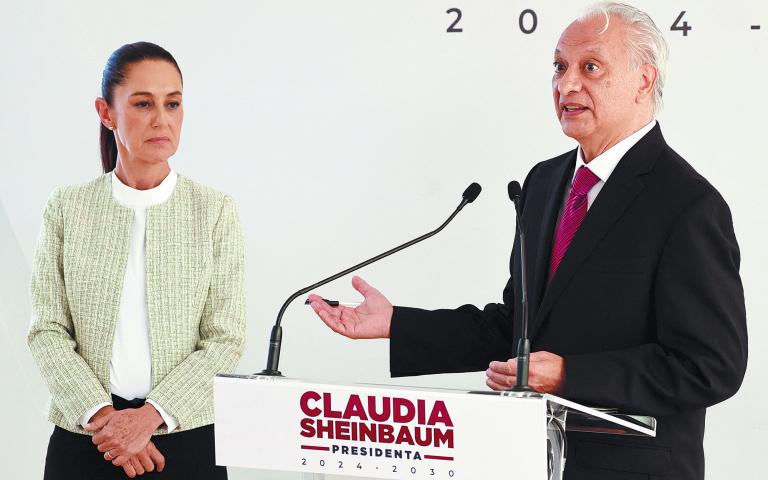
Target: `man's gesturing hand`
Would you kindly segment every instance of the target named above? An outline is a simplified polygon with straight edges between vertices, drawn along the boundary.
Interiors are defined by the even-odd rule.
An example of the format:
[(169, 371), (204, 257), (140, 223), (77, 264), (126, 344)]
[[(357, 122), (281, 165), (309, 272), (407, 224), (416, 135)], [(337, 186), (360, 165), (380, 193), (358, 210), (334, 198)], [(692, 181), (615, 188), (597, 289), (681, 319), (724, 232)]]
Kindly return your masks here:
[(309, 296), (311, 306), (326, 325), (336, 332), (347, 337), (355, 339), (388, 338), (393, 311), (393, 307), (389, 300), (376, 289), (365, 282), (362, 278), (355, 276), (352, 280), (353, 287), (364, 296), (365, 301), (355, 308), (345, 307), (332, 307), (325, 303), (320, 296), (313, 294)]
[[(529, 385), (538, 392), (557, 394), (562, 391), (565, 383), (565, 370), (563, 358), (550, 352), (541, 351), (530, 353), (529, 374)], [(486, 383), (492, 390), (506, 390), (515, 385), (517, 378), (517, 359), (513, 358), (505, 362), (495, 361), (491, 362), (486, 372), (487, 377)]]

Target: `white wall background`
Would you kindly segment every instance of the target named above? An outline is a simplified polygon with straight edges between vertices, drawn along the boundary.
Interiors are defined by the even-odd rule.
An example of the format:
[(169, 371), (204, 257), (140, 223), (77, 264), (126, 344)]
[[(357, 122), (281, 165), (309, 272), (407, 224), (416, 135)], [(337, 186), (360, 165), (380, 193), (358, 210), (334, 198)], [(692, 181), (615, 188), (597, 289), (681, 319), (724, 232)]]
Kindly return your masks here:
[[(296, 289), (433, 228), (456, 206), (462, 191), (472, 180), (483, 184), (483, 194), (440, 236), (364, 270), (361, 274), (399, 304), (436, 308), (501, 300), (514, 226), (513, 211), (505, 192), (509, 179), (522, 179), (533, 164), (574, 147), (556, 123), (550, 94), (551, 56), (560, 32), (588, 1), (331, 1), (293, 0), (271, 1), (0, 1), (0, 374), (2, 378), (0, 452), (5, 478), (40, 478), (50, 429), (42, 414), (47, 393), (23, 340), (29, 320), (28, 284), (31, 259), (45, 201), (55, 186), (87, 181), (100, 173), (97, 144), (98, 121), (93, 108), (104, 63), (111, 52), (124, 43), (148, 39), (174, 53), (185, 76), (185, 123), (180, 150), (171, 162), (177, 171), (235, 196), (247, 237), (249, 343), (239, 370), (246, 373), (263, 369), (268, 331), (283, 300)], [(765, 372), (768, 304), (763, 293), (768, 215), (763, 207), (767, 193), (765, 81), (768, 76), (768, 3), (755, 1), (637, 1), (668, 35), (671, 57), (665, 109), (659, 119), (668, 142), (720, 190), (730, 204), (740, 245), (750, 333), (750, 365), (741, 391), (732, 399), (709, 410), (706, 439), (708, 480), (755, 475), (768, 425), (763, 400), (768, 388)], [(340, 381), (390, 382), (386, 341), (353, 342), (332, 334), (298, 301), (287, 312), (281, 369), (289, 376)], [(482, 387), (481, 373), (413, 379), (412, 384)], [(329, 298), (357, 299), (346, 278), (321, 290)], [(518, 14), (527, 7), (537, 11), (538, 28), (527, 36), (518, 27)], [(295, 478), (288, 474), (230, 469), (233, 479)], [(462, 33), (445, 32), (455, 17), (445, 12), (454, 6), (463, 9)], [(682, 10), (693, 29), (685, 36), (669, 28)]]

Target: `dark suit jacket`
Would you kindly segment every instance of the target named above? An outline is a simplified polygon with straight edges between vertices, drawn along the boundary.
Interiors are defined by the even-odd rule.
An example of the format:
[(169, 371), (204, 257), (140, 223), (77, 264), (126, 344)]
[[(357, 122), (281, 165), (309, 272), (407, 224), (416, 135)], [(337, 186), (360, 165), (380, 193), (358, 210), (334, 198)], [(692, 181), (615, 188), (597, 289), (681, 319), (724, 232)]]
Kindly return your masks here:
[[(668, 478), (678, 480), (704, 479), (703, 437), (706, 408), (732, 396), (741, 385), (747, 362), (747, 337), (743, 291), (739, 275), (740, 257), (728, 206), (718, 192), (664, 141), (658, 124), (624, 155), (594, 202), (549, 286), (546, 279), (556, 220), (577, 159), (575, 150), (534, 166), (523, 186), (522, 211), (526, 240), (532, 351), (549, 351), (565, 357), (566, 398), (589, 405), (617, 407), (627, 413), (652, 415), (658, 419), (657, 438), (568, 433), (567, 479), (631, 479)], [(396, 306), (391, 325), (391, 372), (393, 376), (485, 370), (491, 360), (504, 360), (515, 356), (520, 309), (519, 247), (517, 239), (510, 260), (511, 277), (504, 290), (503, 304), (489, 304), (482, 310), (468, 304), (453, 310), (430, 311)]]

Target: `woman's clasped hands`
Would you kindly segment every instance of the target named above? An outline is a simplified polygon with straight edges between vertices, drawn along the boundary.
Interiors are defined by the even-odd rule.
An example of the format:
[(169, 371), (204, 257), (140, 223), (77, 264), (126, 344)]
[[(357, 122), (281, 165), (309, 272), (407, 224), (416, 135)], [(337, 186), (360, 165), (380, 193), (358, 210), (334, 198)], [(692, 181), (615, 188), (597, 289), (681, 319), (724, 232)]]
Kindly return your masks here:
[(156, 471), (161, 472), (165, 466), (165, 458), (151, 440), (152, 433), (165, 422), (154, 407), (150, 403), (138, 408), (132, 408), (121, 410), (116, 410), (111, 406), (105, 406), (96, 413), (85, 426), (85, 430), (94, 433), (92, 441), (97, 447), (98, 451), (103, 453), (105, 460), (118, 467), (122, 467), (128, 477), (133, 478), (146, 472)]

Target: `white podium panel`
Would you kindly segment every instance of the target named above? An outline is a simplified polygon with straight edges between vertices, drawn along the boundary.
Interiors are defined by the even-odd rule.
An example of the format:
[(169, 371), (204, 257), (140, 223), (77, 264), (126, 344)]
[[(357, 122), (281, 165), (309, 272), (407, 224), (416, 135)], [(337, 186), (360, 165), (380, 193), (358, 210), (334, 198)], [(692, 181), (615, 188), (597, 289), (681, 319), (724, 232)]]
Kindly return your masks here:
[(543, 398), (508, 398), (492, 395), (474, 395), (461, 391), (368, 385), (346, 385), (306, 382), (287, 378), (219, 376), (214, 381), (215, 406), (216, 460), (219, 465), (275, 470), (381, 478), (444, 479), (473, 479), (496, 478), (514, 466), (516, 477), (531, 480), (548, 478), (547, 457), (547, 400)]

